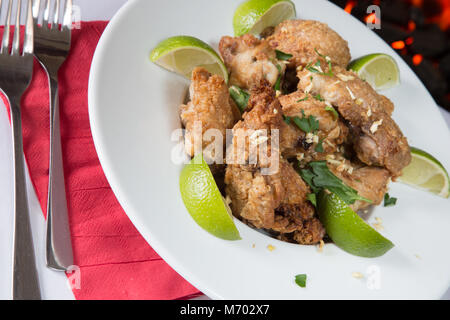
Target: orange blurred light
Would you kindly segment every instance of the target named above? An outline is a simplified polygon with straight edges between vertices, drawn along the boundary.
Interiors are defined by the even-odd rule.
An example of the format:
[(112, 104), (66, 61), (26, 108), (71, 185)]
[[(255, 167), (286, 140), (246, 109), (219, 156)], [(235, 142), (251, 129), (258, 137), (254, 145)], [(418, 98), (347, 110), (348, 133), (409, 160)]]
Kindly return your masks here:
[(405, 41), (406, 44), (409, 45), (413, 44), (414, 42), (414, 38), (412, 37), (408, 37)]
[(379, 22), (375, 13), (373, 13), (365, 17), (365, 21), (366, 23), (375, 24)]
[(413, 64), (416, 65), (416, 66), (421, 64), (423, 60), (423, 56), (420, 54), (415, 54), (412, 59)]
[(352, 10), (356, 5), (356, 1), (348, 1), (344, 9), (347, 13), (351, 14)]
[(405, 48), (405, 42), (403, 41), (396, 41), (391, 44), (391, 46), (395, 49), (400, 50)]
[(408, 30), (410, 31), (414, 31), (416, 29), (416, 25), (414, 21), (409, 21), (408, 24)]

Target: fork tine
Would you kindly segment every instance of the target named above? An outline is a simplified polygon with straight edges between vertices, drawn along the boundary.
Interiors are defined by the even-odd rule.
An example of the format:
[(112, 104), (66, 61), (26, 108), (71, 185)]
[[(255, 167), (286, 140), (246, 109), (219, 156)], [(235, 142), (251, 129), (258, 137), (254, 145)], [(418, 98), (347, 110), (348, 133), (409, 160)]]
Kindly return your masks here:
[(52, 24), (52, 27), (54, 27), (58, 28), (59, 26), (59, 21), (60, 0), (56, 0), (54, 6), (54, 16)]
[(63, 20), (63, 24), (62, 29), (66, 28), (71, 29), (72, 25), (72, 0), (66, 0), (65, 7), (64, 15)]
[(37, 24), (39, 19), (40, 5), (40, 0), (34, 0), (33, 3), (32, 8), (34, 23)]
[(23, 50), (24, 54), (32, 54), (34, 50), (34, 29), (32, 11), (32, 0), (28, 0), (27, 12), (26, 19), (25, 32), (25, 36)]
[(10, 28), (10, 23), (12, 4), (12, 0), (9, 0), (7, 7), (8, 8), (7, 15), (5, 23), (3, 38), (2, 42), (1, 53), (8, 53), (9, 48)]
[(45, 0), (45, 6), (43, 22), (42, 24), (44, 28), (48, 28), (49, 21), (50, 7), (50, 1), (52, 0)]
[(20, 20), (21, 14), (20, 16), (21, 10), (21, 0), (19, 0), (17, 3), (17, 8), (15, 26), (13, 38), (12, 49), (11, 53), (12, 55), (16, 55), (19, 54), (20, 38)]

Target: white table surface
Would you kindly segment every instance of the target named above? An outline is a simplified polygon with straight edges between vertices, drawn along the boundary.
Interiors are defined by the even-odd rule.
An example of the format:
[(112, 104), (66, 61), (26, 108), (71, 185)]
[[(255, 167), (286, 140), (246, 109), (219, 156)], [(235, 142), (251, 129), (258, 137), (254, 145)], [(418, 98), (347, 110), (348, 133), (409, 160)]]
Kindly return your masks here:
[[(0, 222), (0, 300), (11, 299), (11, 275), (13, 215), (13, 189), (12, 156), (11, 131), (5, 107), (0, 103)], [(66, 276), (62, 273), (55, 272), (50, 270), (45, 267), (45, 225), (43, 216), (35, 193), (30, 181), (28, 176), (28, 195), (35, 247), (37, 259), (38, 270), (44, 299), (75, 299), (69, 287)], [(81, 10), (81, 17), (83, 21), (92, 20), (109, 20), (127, 0), (74, 0), (74, 4), (78, 6)], [(442, 110), (443, 116), (445, 117), (450, 129), (450, 113)], [(450, 288), (442, 299), (450, 299)]]

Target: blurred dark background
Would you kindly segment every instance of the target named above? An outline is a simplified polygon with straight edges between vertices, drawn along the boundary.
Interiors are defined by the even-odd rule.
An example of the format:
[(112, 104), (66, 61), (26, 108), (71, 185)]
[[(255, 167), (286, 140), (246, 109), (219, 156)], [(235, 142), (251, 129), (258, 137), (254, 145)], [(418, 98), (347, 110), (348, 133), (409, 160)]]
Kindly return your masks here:
[(399, 53), (415, 72), (425, 85), (433, 96), (436, 102), (450, 112), (450, 0), (329, 0), (364, 22), (375, 22), (375, 14), (367, 14), (367, 8), (371, 5), (378, 5), (381, 10), (381, 29), (374, 31)]

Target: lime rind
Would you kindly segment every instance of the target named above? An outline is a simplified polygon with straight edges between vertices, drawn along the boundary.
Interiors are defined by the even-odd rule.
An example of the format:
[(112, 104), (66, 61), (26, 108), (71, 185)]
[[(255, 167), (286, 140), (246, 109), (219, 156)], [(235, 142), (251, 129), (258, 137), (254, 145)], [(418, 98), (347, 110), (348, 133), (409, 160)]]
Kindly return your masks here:
[(319, 196), (318, 207), (319, 217), (321, 221), (326, 229), (327, 233), (336, 245), (345, 251), (351, 254), (362, 257), (371, 258), (380, 257), (394, 247), (394, 244), (383, 236), (370, 226), (360, 217), (343, 201), (335, 194), (322, 192)]
[[(440, 161), (430, 154), (420, 149), (411, 146), (411, 152), (413, 157), (413, 162), (403, 170), (403, 175), (398, 180), (415, 188), (433, 193), (444, 198), (449, 198), (450, 194), (450, 179), (447, 171)], [(414, 161), (415, 159), (419, 161), (424, 161), (427, 166), (421, 165)], [(440, 188), (436, 188), (439, 183), (443, 186)]]
[[(255, 35), (259, 35), (266, 27), (275, 26), (285, 20), (291, 19), (296, 17), (296, 11), (295, 4), (289, 0), (250, 0), (243, 3), (236, 9), (233, 20), (233, 24), (235, 36), (240, 36), (250, 32)], [(266, 21), (269, 17), (272, 23), (268, 25), (263, 24), (262, 21)]]
[[(180, 74), (189, 79), (190, 79), (192, 71), (195, 67), (203, 67), (213, 74), (217, 74), (221, 76), (228, 82), (228, 71), (222, 59), (212, 47), (200, 39), (190, 36), (173, 36), (162, 41), (154, 48), (150, 54), (150, 60), (156, 64), (170, 71)], [(199, 52), (203, 53), (199, 58), (195, 59), (195, 52)]]
[(226, 240), (240, 240), (241, 238), (232, 216), (231, 211), (227, 204), (225, 203), (207, 163), (204, 160), (201, 154), (193, 159), (189, 164), (184, 167), (180, 176), (180, 190), (182, 198), (186, 208), (191, 216), (198, 225), (211, 234), (219, 238)]
[[(349, 64), (348, 69), (355, 72), (363, 79), (372, 85), (376, 89), (381, 91), (392, 88), (400, 84), (400, 71), (397, 62), (389, 55), (381, 53), (375, 53), (364, 56), (353, 61)], [(379, 63), (378, 60), (384, 60), (383, 69), (383, 73), (377, 68)]]

